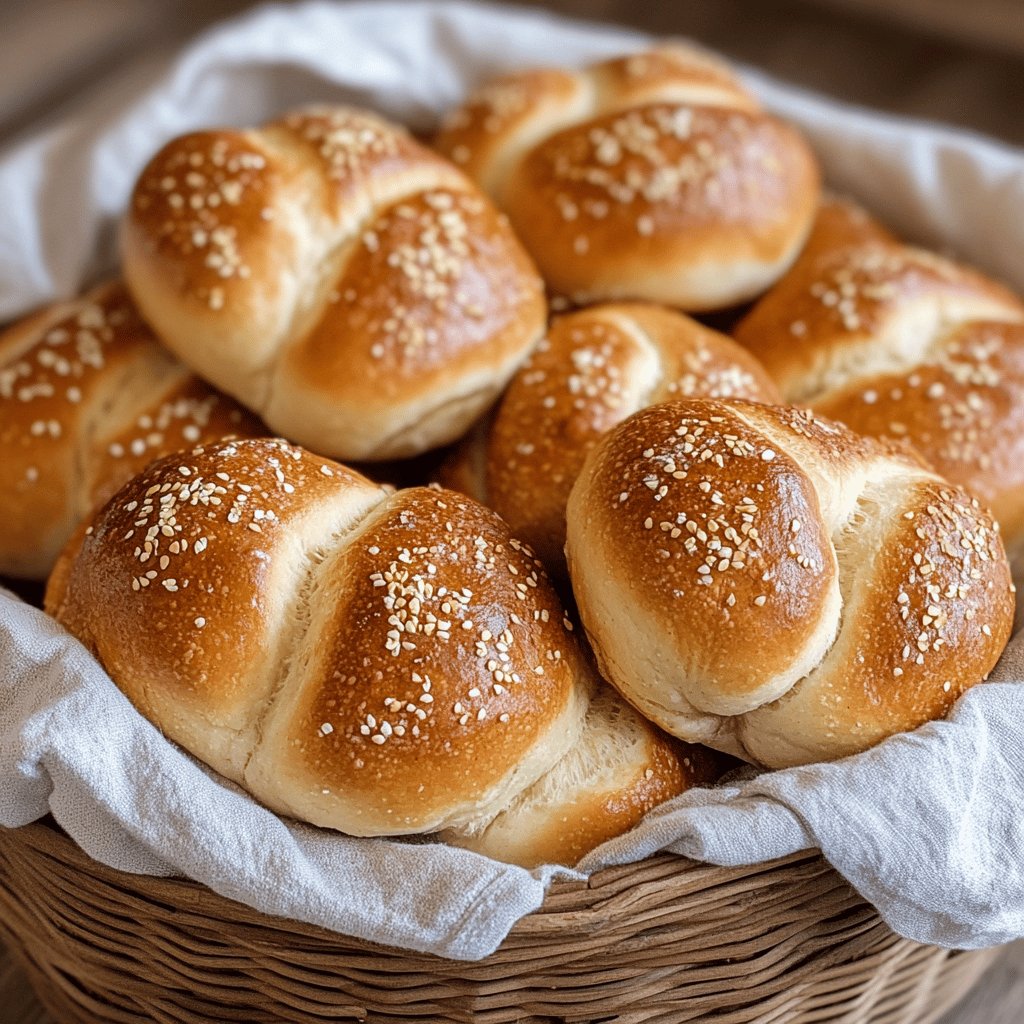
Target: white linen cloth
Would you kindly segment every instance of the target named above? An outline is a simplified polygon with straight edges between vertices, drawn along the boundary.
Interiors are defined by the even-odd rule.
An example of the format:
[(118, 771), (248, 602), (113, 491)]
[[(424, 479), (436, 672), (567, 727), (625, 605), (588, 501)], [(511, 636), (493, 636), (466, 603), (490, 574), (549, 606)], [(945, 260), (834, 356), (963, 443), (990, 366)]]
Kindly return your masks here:
[[(460, 959), (479, 959), (495, 949), (517, 919), (539, 906), (556, 867), (529, 872), (436, 844), (354, 839), (280, 819), (171, 744), (137, 713), (82, 647), (42, 614), (0, 589), (0, 826), (17, 827), (51, 814), (92, 857), (123, 870), (156, 874), (181, 873), (253, 907), (379, 942)], [(576, 64), (641, 45), (645, 37), (510, 9), (447, 3), (315, 3), (259, 11), (202, 37), (170, 70), (133, 77), (130, 94), (106, 92), (82, 106), (79, 117), (0, 156), (0, 321), (80, 287), (115, 266), (113, 226), (142, 163), (169, 137), (200, 125), (255, 122), (300, 102), (340, 100), (368, 105), (417, 128), (427, 128), (476, 82), (507, 69), (546, 63)], [(692, 792), (657, 809), (638, 829), (593, 853), (573, 875), (666, 849), (721, 865), (756, 863), (815, 846), (905, 937), (971, 949), (1024, 936), (1024, 639), (1005, 655), (992, 684), (970, 690), (949, 718), (844, 761), (771, 773), (720, 788)], [(769, 106), (798, 123), (816, 145), (832, 184), (858, 196), (904, 233), (931, 244), (946, 244), (1024, 290), (1024, 154), (963, 133), (876, 115), (819, 99), (750, 72), (749, 81)]]

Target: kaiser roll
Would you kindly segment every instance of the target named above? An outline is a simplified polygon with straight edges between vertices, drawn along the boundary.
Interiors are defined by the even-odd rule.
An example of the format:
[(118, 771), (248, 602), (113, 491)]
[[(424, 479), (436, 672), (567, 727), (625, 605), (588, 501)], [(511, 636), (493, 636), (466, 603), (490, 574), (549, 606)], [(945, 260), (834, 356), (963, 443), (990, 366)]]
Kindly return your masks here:
[(777, 391), (764, 370), (736, 342), (678, 313), (651, 304), (604, 304), (556, 318), (548, 334), (513, 379), (491, 421), (470, 435), (444, 469), (442, 480), (496, 509), (554, 572), (564, 573), (565, 509), (571, 488), (588, 452), (607, 431), (640, 408), (674, 397), (696, 396), (778, 401)]
[(142, 311), (169, 347), (201, 374), (261, 414), (274, 429), (323, 453), (350, 459), (375, 460), (411, 455), (458, 438), (493, 399), (543, 331), (546, 304), (535, 269), (503, 217), (464, 175), (399, 128), (371, 114), (341, 106), (299, 110), (254, 131), (201, 131), (171, 140), (147, 165), (135, 187), (122, 235), (125, 277)]
[(515, 73), (486, 85), (445, 119), (435, 145), (470, 174), (503, 207), (552, 288), (582, 303), (610, 299), (645, 299), (693, 311), (727, 307), (757, 296), (784, 272), (807, 236), (819, 194), (819, 176), (814, 157), (796, 129), (764, 113), (728, 67), (701, 51), (669, 44), (641, 53), (598, 63), (580, 71), (545, 69)]
[(278, 812), (358, 836), (428, 832), (492, 816), (548, 769), (576, 742), (590, 698), (590, 677), (556, 596), (535, 559), (493, 512), (454, 492), (424, 488), (392, 492), (339, 465), (275, 439), (207, 445), (161, 460), (124, 486), (65, 550), (48, 586), (46, 608), (91, 650), (125, 694), (165, 734)]
[(212, 390), (161, 348), (119, 283), (102, 285), (80, 298), (55, 304), (13, 325), (0, 335), (0, 513), (4, 526), (0, 543), (0, 574), (43, 580), (79, 520), (157, 456), (210, 439), (262, 433), (260, 424), (229, 399)]
[(858, 212), (848, 207), (845, 215), (827, 207), (813, 235), (814, 245), (738, 325), (735, 337), (762, 361), (788, 401), (810, 405), (827, 417), (841, 420), (859, 433), (910, 442), (940, 474), (974, 492), (995, 514), (1007, 544), (1016, 547), (1024, 535), (1024, 305), (1006, 289), (966, 267), (917, 248), (900, 245), (878, 225), (852, 236), (848, 223)]
[(691, 788), (713, 783), (725, 771), (725, 759), (704, 747), (677, 743), (661, 733), (609, 688), (603, 688), (590, 704), (580, 739), (551, 770), (517, 797), (494, 820), (442, 835), (447, 842), (529, 869), (544, 864), (574, 865), (597, 846), (634, 828), (651, 809)]
[(1013, 614), (1012, 583), (997, 527), (975, 499), (899, 450), (802, 411), (749, 403), (691, 399), (646, 408), (609, 433), (589, 456), (569, 501), (567, 555), (574, 592), (603, 674), (639, 710), (672, 734), (775, 767), (832, 759), (863, 750), (896, 733), (945, 715), (964, 690), (987, 677), (1009, 637)]

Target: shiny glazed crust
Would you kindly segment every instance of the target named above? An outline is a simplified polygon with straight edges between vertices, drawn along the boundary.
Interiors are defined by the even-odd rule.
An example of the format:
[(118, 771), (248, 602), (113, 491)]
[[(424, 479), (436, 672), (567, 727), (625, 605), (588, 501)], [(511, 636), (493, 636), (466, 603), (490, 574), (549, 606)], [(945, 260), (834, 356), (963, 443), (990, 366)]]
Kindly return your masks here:
[(897, 242), (857, 207), (825, 204), (809, 246), (790, 272), (757, 304), (736, 329), (737, 340), (762, 361), (788, 401), (809, 404), (824, 415), (842, 421), (857, 432), (912, 444), (941, 475), (968, 488), (996, 515), (1008, 546), (1017, 547), (1024, 532), (1024, 305), (1006, 289), (965, 266)]
[(0, 542), (0, 574), (44, 579), (77, 523), (95, 506), (154, 459), (175, 450), (230, 435), (252, 436), (264, 432), (260, 423), (232, 401), (206, 385), (161, 348), (120, 284), (112, 281), (81, 297), (51, 306), (15, 324), (0, 335), (0, 513), (4, 526)]
[(864, 750), (890, 735), (945, 715), (959, 696), (991, 671), (1009, 636), (1013, 617), (1012, 585), (1002, 541), (990, 516), (962, 489), (939, 478), (909, 455), (805, 412), (748, 403), (688, 399), (642, 410), (610, 433), (590, 455), (569, 499), (567, 555), (575, 597), (603, 673), (638, 710), (673, 734), (774, 767), (831, 759)]
[(412, 455), (453, 440), (491, 403), (543, 330), (545, 307), (541, 282), (505, 218), (461, 172), (413, 140), (404, 130), (368, 113), (344, 107), (311, 107), (251, 131), (210, 130), (174, 138), (151, 160), (136, 185), (122, 234), (124, 273), (139, 306), (167, 345), (198, 372), (260, 413), (272, 428), (323, 453), (351, 459), (384, 459)]
[(607, 431), (640, 408), (676, 397), (742, 398), (767, 402), (778, 401), (778, 393), (764, 369), (730, 338), (711, 330), (684, 315), (652, 304), (608, 303), (555, 318), (548, 333), (513, 379), (491, 419), (468, 437), (444, 470), (444, 481), (494, 508), (535, 549), (552, 572), (564, 575), (565, 509), (573, 483), (589, 452)]
[(422, 488), (394, 493), (337, 464), (280, 441), (239, 441), (200, 448), (162, 460), (124, 487), (65, 551), (48, 587), (46, 609), (87, 645), (138, 709), (174, 740), (277, 811), (355, 835), (389, 835), (435, 831), (492, 815), (557, 761), (579, 736), (592, 680), (557, 598), (534, 557), (493, 513), (454, 492)]
[(603, 688), (590, 704), (581, 737), (568, 753), (550, 770), (484, 827), (443, 834), (446, 841), (497, 859), (530, 868), (545, 864), (574, 865), (602, 843), (630, 831), (655, 807), (689, 789), (714, 783), (726, 769), (726, 759), (704, 747), (680, 743), (662, 734), (609, 688)]
[(592, 65), (580, 72), (545, 69), (510, 75), (486, 85), (445, 119), (435, 145), (481, 184), (505, 211), (551, 287), (580, 304), (602, 300), (645, 299), (693, 311), (723, 308), (757, 296), (784, 272), (807, 236), (819, 192), (818, 169), (808, 146), (792, 127), (764, 113), (725, 65), (693, 48), (669, 45)]

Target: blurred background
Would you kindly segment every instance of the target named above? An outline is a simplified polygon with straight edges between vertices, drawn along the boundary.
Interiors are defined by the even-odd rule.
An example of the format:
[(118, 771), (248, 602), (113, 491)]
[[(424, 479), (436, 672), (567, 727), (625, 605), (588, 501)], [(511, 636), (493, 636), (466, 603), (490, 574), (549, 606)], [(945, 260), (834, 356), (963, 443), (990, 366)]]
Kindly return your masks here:
[[(540, 7), (573, 16), (629, 25), (653, 32), (689, 35), (726, 54), (813, 89), (873, 107), (961, 125), (1021, 145), (1024, 138), (1024, 0), (593, 0), (524, 1), (521, 5)], [(204, 29), (256, 5), (245, 0), (0, 0), (0, 146), (47, 122), (73, 113), (75, 105), (140, 57), (148, 63), (164, 63), (184, 42)]]

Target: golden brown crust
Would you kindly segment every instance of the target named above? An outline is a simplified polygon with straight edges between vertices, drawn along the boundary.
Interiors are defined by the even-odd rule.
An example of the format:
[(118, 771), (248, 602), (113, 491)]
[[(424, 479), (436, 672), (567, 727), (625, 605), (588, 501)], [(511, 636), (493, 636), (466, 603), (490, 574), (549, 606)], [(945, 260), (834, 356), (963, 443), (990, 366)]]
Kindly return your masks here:
[(509, 169), (510, 154), (521, 150), (547, 133), (550, 124), (568, 123), (586, 109), (588, 97), (584, 83), (571, 73), (555, 69), (532, 69), (495, 79), (476, 91), (463, 106), (452, 111), (445, 117), (437, 143), (438, 148), (494, 198), (500, 201), (499, 194)]
[(755, 110), (759, 107), (751, 94), (746, 91), (727, 62), (711, 52), (691, 44), (673, 42), (660, 44), (646, 51), (609, 59), (589, 67), (596, 89), (605, 96), (605, 102), (623, 109), (676, 97), (683, 102), (730, 109)]
[(728, 307), (756, 295), (781, 274), (799, 246), (812, 215), (817, 185), (814, 166), (796, 131), (768, 115), (652, 103), (567, 128), (535, 147), (517, 168), (510, 181), (505, 209), (552, 288), (583, 302), (605, 299), (643, 298), (697, 311)]
[(246, 410), (193, 375), (185, 373), (181, 378), (137, 413), (127, 426), (118, 424), (116, 429), (98, 429), (95, 433), (95, 447), (86, 460), (91, 509), (104, 503), (129, 479), (139, 473), (154, 460), (173, 451), (188, 449), (200, 443), (226, 437), (254, 437), (267, 433), (266, 428)]
[(582, 734), (576, 745), (554, 767), (482, 829), (444, 833), (445, 840), (497, 859), (530, 868), (545, 864), (574, 865), (601, 844), (633, 829), (652, 809), (687, 790), (715, 782), (726, 769), (726, 758), (704, 747), (680, 743), (657, 730), (610, 689), (605, 687), (591, 702)]
[(635, 828), (647, 814), (663, 803), (691, 789), (711, 785), (724, 773), (723, 760), (717, 753), (701, 746), (673, 741), (647, 722), (651, 734), (649, 763), (614, 790), (595, 793), (574, 801), (570, 813), (564, 816), (565, 820), (553, 823), (546, 835), (540, 837), (529, 863), (517, 862), (529, 867), (549, 863), (573, 866), (602, 844)]
[(887, 228), (851, 199), (827, 193), (821, 199), (807, 240), (789, 273), (797, 273), (800, 266), (809, 265), (821, 255), (838, 249), (876, 242), (887, 243), (897, 243), (897, 239)]
[(752, 298), (777, 278), (794, 257), (809, 228), (819, 191), (817, 165), (802, 138), (789, 126), (765, 114), (724, 65), (690, 49), (668, 46), (591, 66), (580, 73), (537, 71), (507, 77), (482, 89), (444, 122), (436, 146), (466, 168), (507, 212), (551, 287), (581, 303), (605, 299), (647, 299), (695, 311), (721, 308)]
[(280, 441), (242, 441), (209, 446), (162, 460), (117, 493), (58, 567), (47, 595), (47, 609), (87, 645), (136, 706), (172, 738), (278, 811), (358, 835), (426, 832), (487, 815), (535, 780), (576, 739), (589, 698), (590, 679), (557, 598), (533, 557), (492, 512), (452, 492), (420, 488), (394, 494), (347, 469)]
[(259, 697), (267, 698), (279, 677), (277, 663), (295, 626), (295, 600), (304, 578), (305, 560), (320, 542), (383, 499), (386, 492), (350, 471), (276, 440), (215, 443), (161, 459), (126, 484), (94, 518), (79, 547), (47, 593), (46, 609), (87, 645), (130, 699), (167, 734), (205, 759), (215, 760), (225, 747), (232, 754), (218, 770), (239, 779), (245, 758), (234, 756), (236, 744), (243, 751), (256, 722)]
[(5, 524), (0, 551), (0, 573), (43, 579), (78, 520), (148, 462), (170, 451), (229, 434), (262, 433), (261, 425), (234, 403), (202, 383), (162, 350), (119, 283), (108, 283), (77, 299), (55, 305), (19, 322), (0, 335), (0, 475), (0, 512)]
[[(838, 639), (821, 664), (780, 700), (745, 715), (738, 728), (744, 745), (755, 758), (786, 764), (854, 754), (892, 735), (944, 717), (963, 693), (990, 672), (1009, 638), (1015, 605), (1004, 554), (990, 516), (965, 492), (937, 479), (916, 481), (895, 497), (888, 523), (854, 523), (836, 540), (845, 579), (843, 619)], [(867, 514), (887, 497), (884, 488), (866, 493), (862, 503)]]
[[(296, 299), (289, 273), (305, 256), (299, 238), (290, 231), (288, 220), (277, 215), (272, 202), (279, 193), (310, 188), (312, 175), (305, 173), (295, 154), (275, 151), (253, 132), (204, 131), (170, 141), (151, 160), (136, 183), (122, 239), (124, 269), (128, 285), (139, 302), (140, 283), (151, 276), (159, 282), (162, 300), (180, 307), (179, 314), (210, 329), (228, 303), (234, 309), (243, 304), (249, 316), (262, 315), (270, 319), (277, 306)], [(247, 366), (259, 365), (272, 354), (258, 336), (247, 354)], [(271, 320), (277, 332), (284, 331), (290, 309)], [(244, 233), (244, 251), (240, 249), (240, 231)], [(138, 302), (149, 320), (147, 304)]]
[(871, 244), (825, 252), (798, 274), (788, 275), (738, 325), (734, 336), (763, 363), (788, 401), (811, 402), (854, 377), (864, 378), (879, 370), (904, 368), (927, 360), (949, 326), (974, 320), (1024, 320), (1024, 306), (1007, 290), (976, 273), (930, 253), (908, 247)]
[[(324, 572), (324, 583), (314, 596), (319, 604), (299, 655), (307, 682), (280, 704), (265, 726), (265, 746), (252, 765), (274, 758), (266, 773), (281, 790), (312, 793), (305, 816), (317, 822), (322, 797), (335, 793), (349, 806), (346, 830), (359, 833), (427, 831), (483, 815), (549, 767), (568, 742), (557, 731), (578, 732), (586, 700), (580, 701), (580, 680), (586, 676), (560, 604), (529, 549), (515, 541), (495, 514), (453, 492), (416, 488), (396, 494)], [(532, 754), (540, 749), (542, 756), (539, 768)]]
[(1024, 384), (1024, 304), (1002, 286), (959, 264), (892, 241), (872, 221), (851, 228), (852, 212), (841, 215), (823, 212), (812, 236), (813, 246), (737, 327), (736, 338), (764, 363), (788, 401), (808, 402), (825, 415), (841, 420), (862, 433), (911, 443), (945, 477), (969, 488), (994, 510), (1008, 544), (1016, 544), (1024, 527), (1024, 463), (1021, 457), (1019, 412)]
[(44, 577), (64, 541), (73, 529), (77, 511), (69, 481), (74, 478), (76, 468), (73, 449), (67, 444), (68, 419), (77, 420), (66, 393), (58, 395), (52, 379), (54, 372), (32, 356), (38, 337), (60, 321), (67, 308), (55, 307), (24, 319), (0, 335), (0, 442), (5, 456), (0, 460), (0, 489), (4, 527), (0, 573), (27, 578)]
[(294, 112), (257, 130), (200, 132), (174, 139), (153, 159), (138, 180), (123, 231), (125, 276), (140, 306), (167, 344), (199, 372), (262, 413), (271, 426), (322, 451), (360, 460), (405, 456), (455, 439), (490, 401), (540, 334), (545, 315), (542, 288), (531, 263), (501, 215), (461, 173), (399, 128), (369, 114), (342, 107), (318, 107)]
[[(423, 420), (459, 399), (470, 401), (474, 410), (488, 406), (508, 375), (495, 373), (495, 367), (515, 367), (522, 359), (524, 311), (535, 324), (544, 320), (544, 302), (535, 288), (532, 266), (491, 204), (478, 194), (431, 189), (382, 211), (350, 256), (321, 317), (302, 340), (288, 349), (278, 364), (279, 380), (267, 410), (272, 419), (290, 415), (288, 410), (302, 409), (291, 434), (315, 447), (323, 441), (323, 424), (333, 417), (339, 403), (353, 411), (352, 422), (346, 423), (344, 444), (376, 448), (392, 457), (407, 456), (459, 437), (467, 423), (464, 412), (454, 419), (452, 427), (425, 437)], [(425, 266), (422, 244), (428, 237), (446, 256)], [(438, 344), (439, 318), (446, 336)], [(448, 396), (441, 404), (434, 394)]]
[[(578, 606), (605, 677), (649, 717), (683, 739), (700, 741), (775, 766), (841, 756), (945, 713), (959, 694), (989, 673), (1009, 636), (1013, 605), (1007, 560), (991, 517), (960, 488), (947, 484), (907, 455), (805, 413), (759, 405), (692, 400), (668, 403), (642, 411), (611, 432), (590, 456), (569, 501), (567, 554)], [(900, 682), (886, 688), (879, 666)], [(817, 714), (803, 709), (818, 700)]]
[[(473, 486), (469, 493), (493, 507), (537, 552), (553, 572), (564, 574), (565, 508), (573, 484), (588, 453), (608, 430), (642, 407), (675, 397), (692, 396), (777, 401), (777, 392), (762, 367), (730, 339), (681, 314), (654, 305), (618, 303), (594, 306), (553, 320), (549, 333), (514, 377), (488, 427), (465, 442), (462, 457), (445, 478), (455, 486)], [(483, 473), (468, 470), (480, 463)]]
[(978, 320), (963, 325), (947, 335), (939, 352), (910, 371), (877, 375), (832, 392), (815, 403), (823, 415), (842, 421), (861, 434), (909, 441), (944, 478), (964, 484), (993, 512), (1007, 545), (1015, 544), (1024, 532), (1024, 324)]
[(796, 458), (729, 406), (708, 402), (669, 402), (642, 410), (605, 438), (589, 460), (572, 499), (585, 525), (585, 547), (574, 552), (573, 534), (581, 532), (570, 506), (569, 543), (570, 570), (576, 596), (600, 661), (607, 631), (596, 612), (589, 614), (589, 564), (608, 567), (617, 576), (623, 597), (645, 621), (653, 622), (679, 657), (680, 671), (694, 678), (690, 702), (709, 713), (726, 714), (772, 699), (791, 685), (799, 665), (819, 660), (835, 634), (820, 625), (837, 604), (838, 568), (816, 488)]

